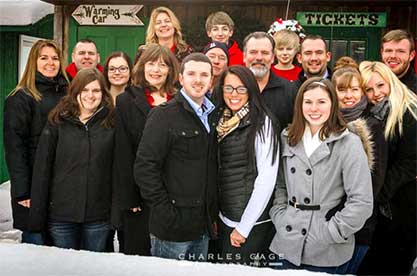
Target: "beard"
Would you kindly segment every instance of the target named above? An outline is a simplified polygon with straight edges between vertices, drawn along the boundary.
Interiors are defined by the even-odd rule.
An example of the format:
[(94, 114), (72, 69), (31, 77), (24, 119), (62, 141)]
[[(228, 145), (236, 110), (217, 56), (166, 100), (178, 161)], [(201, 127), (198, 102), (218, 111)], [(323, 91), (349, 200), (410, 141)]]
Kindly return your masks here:
[[(269, 71), (269, 70), (266, 65), (267, 64), (261, 63), (252, 63), (250, 67), (249, 68), (257, 79), (261, 79), (266, 76)], [(262, 67), (256, 67), (253, 65), (262, 65)]]

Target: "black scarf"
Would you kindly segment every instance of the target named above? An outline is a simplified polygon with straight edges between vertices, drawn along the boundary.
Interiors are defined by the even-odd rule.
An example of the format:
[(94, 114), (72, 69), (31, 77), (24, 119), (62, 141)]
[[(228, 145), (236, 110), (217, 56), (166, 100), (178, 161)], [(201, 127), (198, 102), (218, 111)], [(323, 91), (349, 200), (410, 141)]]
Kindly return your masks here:
[(355, 106), (348, 108), (341, 108), (340, 111), (345, 121), (350, 122), (355, 120), (359, 118), (363, 113), (367, 106), (367, 98), (364, 96), (362, 96), (360, 100)]

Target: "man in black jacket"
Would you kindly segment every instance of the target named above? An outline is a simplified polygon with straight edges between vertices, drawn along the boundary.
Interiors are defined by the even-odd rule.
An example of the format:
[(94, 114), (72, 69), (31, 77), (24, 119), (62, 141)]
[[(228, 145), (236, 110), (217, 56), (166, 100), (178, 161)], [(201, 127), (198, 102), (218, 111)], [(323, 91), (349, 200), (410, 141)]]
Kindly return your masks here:
[(216, 183), (217, 171), (214, 122), (211, 121), (213, 114), (214, 106), (205, 95), (212, 82), (212, 66), (209, 59), (201, 53), (193, 53), (184, 59), (181, 66), (179, 81), (183, 87), (173, 100), (154, 108), (148, 117), (137, 154), (134, 171), (136, 182), (139, 186), (145, 201), (150, 207), (150, 216), (149, 227), (151, 239), (151, 255), (165, 258), (193, 260), (207, 260), (208, 240), (214, 233), (212, 225), (218, 213), (216, 196), (217, 190)]
[(299, 62), (302, 66), (303, 69), (300, 73), (298, 79), (295, 83), (296, 87), (299, 88), (305, 80), (311, 77), (321, 77), (324, 79), (331, 79), (331, 71), (329, 67), (328, 69), (328, 64), (331, 60), (331, 52), (327, 51), (326, 41), (319, 35), (313, 35), (313, 34), (305, 37), (300, 46), (300, 52), (297, 56)]
[(409, 33), (404, 30), (398, 30), (393, 30), (384, 35), (381, 41), (381, 54), (382, 60), (400, 80), (402, 82), (411, 90), (415, 93), (417, 93), (417, 77), (412, 66), (410, 65), (411, 61), (415, 58), (416, 52), (415, 52), (413, 39), (410, 33)]
[(243, 41), (244, 49), (244, 63), (254, 74), (261, 92), (262, 97), (270, 110), (279, 122), (282, 129), (287, 127), (288, 124), (292, 121), (294, 100), (296, 95), (296, 90), (293, 84), (286, 80), (276, 75), (271, 70), (271, 66), (274, 60), (274, 53), (275, 43), (273, 38), (265, 32), (255, 32), (248, 35)]

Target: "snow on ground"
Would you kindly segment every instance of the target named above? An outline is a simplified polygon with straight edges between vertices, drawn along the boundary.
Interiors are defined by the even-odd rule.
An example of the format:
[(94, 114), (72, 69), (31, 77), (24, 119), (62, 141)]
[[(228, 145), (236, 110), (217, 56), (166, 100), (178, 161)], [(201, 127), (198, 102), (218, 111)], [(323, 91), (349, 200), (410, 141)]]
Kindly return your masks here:
[(0, 185), (0, 242), (12, 242), (16, 243), (21, 241), (21, 233), (19, 230), (13, 229), (11, 212), (10, 191), (10, 182), (6, 182)]
[(204, 263), (171, 260), (152, 257), (129, 256), (117, 253), (99, 253), (61, 249), (50, 247), (21, 244), (16, 244), (0, 243), (0, 274), (3, 276), (50, 276), (54, 275), (65, 276), (108, 276), (129, 275), (152, 276), (216, 276), (225, 275), (230, 276), (234, 275), (245, 276), (253, 275), (260, 276), (274, 275), (283, 276), (328, 275), (324, 273), (315, 273), (304, 271), (287, 270), (283, 271), (279, 271), (268, 268), (255, 268), (246, 266)]
[(152, 276), (217, 276), (224, 275), (231, 276), (235, 275), (242, 276), (254, 275), (259, 276), (275, 275), (282, 276), (328, 275), (324, 273), (316, 273), (304, 271), (288, 270), (283, 271), (273, 270), (269, 268), (256, 268), (247, 266), (204, 263), (170, 260), (153, 257), (129, 256), (117, 253), (100, 253), (62, 249), (54, 247), (38, 246), (20, 243), (20, 231), (13, 229), (12, 224), (10, 201), (10, 187), (9, 183), (0, 184), (0, 276), (56, 276), (108, 276), (129, 275)]

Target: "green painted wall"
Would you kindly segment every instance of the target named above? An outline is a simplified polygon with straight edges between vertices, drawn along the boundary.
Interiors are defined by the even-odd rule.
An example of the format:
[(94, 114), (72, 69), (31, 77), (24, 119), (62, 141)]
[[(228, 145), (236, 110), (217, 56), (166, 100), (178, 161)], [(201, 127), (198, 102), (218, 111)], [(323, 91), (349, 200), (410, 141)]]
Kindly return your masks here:
[(4, 158), (3, 133), (3, 118), (4, 100), (10, 92), (14, 89), (18, 82), (18, 60), (19, 38), (20, 34), (44, 38), (53, 39), (53, 15), (51, 14), (42, 19), (35, 24), (27, 26), (0, 26), (0, 98), (1, 96), (0, 105), (0, 114), (1, 134), (0, 138), (1, 142), (0, 153), (0, 184), (9, 179), (6, 164)]

